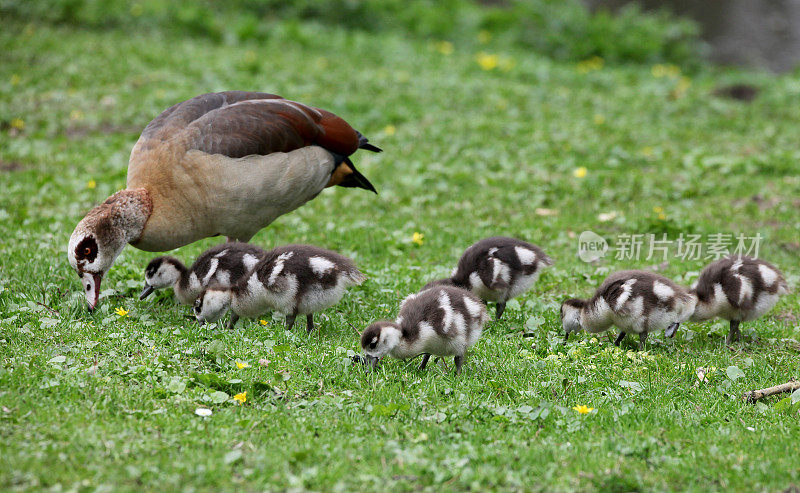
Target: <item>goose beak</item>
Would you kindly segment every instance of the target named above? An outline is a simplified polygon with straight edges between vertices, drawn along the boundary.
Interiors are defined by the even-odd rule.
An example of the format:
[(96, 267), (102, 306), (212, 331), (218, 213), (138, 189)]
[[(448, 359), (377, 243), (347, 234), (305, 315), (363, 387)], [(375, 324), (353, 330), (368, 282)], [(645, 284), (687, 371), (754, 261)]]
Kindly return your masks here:
[(96, 308), (99, 300), (101, 282), (103, 277), (102, 274), (97, 274), (85, 272), (81, 276), (81, 280), (87, 303), (88, 311), (91, 312)]
[(379, 362), (379, 358), (373, 356), (367, 355), (363, 356), (363, 361), (367, 364), (371, 366), (373, 370), (377, 368)]
[(672, 324), (665, 330), (665, 336), (669, 338), (673, 338), (675, 335), (679, 326), (679, 324), (680, 323), (676, 322)]
[(145, 282), (144, 288), (139, 296), (139, 300), (143, 300), (147, 297), (156, 290), (152, 286)]

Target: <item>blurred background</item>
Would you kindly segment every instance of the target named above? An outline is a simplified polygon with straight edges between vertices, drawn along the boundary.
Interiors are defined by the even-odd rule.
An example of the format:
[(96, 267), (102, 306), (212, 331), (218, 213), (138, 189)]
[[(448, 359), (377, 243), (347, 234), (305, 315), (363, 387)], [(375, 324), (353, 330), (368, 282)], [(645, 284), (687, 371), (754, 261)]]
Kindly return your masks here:
[(127, 1), (119, 0), (1, 0), (0, 12), (4, 18), (86, 26), (98, 28), (163, 29), (229, 43), (269, 37), (272, 25), (278, 21), (316, 22), (367, 31), (398, 30), (411, 36), (445, 39), (455, 42), (474, 41), (477, 33), (531, 49), (556, 59), (581, 60), (596, 56), (612, 62), (668, 62), (687, 67), (705, 58), (720, 64), (746, 65), (780, 72), (793, 70), (800, 56), (800, 1), (796, 0), (537, 0), (525, 1), (503, 0), (345, 0), (317, 1), (247, 0), (175, 2), (156, 0)]

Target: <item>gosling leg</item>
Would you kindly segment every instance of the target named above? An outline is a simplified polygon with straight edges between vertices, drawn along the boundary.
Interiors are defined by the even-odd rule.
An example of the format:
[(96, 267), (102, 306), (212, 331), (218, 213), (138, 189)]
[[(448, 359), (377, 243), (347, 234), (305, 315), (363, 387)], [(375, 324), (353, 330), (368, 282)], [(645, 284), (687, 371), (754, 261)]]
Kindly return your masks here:
[(463, 356), (455, 356), (454, 358), (455, 370), (455, 374), (458, 375), (461, 373), (461, 370), (463, 362)]
[(726, 339), (726, 344), (731, 345), (735, 341), (740, 341), (740, 331), (739, 327), (740, 321), (736, 320), (730, 320), (730, 327), (728, 335)]
[(506, 302), (497, 302), (496, 307), (496, 313), (495, 320), (500, 320), (506, 306)]

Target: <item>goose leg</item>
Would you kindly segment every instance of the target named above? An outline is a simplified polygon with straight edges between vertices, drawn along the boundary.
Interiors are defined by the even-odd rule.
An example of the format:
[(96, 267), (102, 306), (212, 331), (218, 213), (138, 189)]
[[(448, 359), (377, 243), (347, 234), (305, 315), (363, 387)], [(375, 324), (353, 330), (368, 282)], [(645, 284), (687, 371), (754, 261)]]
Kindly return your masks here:
[(566, 345), (567, 342), (569, 337), (569, 332), (565, 332), (562, 345)]
[(624, 331), (620, 331), (614, 342), (615, 347), (616, 346), (620, 346), (620, 345), (626, 334)]
[(680, 324), (679, 322), (673, 322), (665, 331), (665, 336), (669, 338), (673, 338), (675, 335)]
[(506, 303), (504, 302), (498, 302), (496, 305), (496, 313), (495, 320), (500, 320), (501, 317), (505, 309)]
[(726, 339), (726, 344), (728, 345), (732, 344), (732, 342), (740, 340), (740, 332), (739, 327), (740, 321), (736, 320), (730, 320), (730, 327), (728, 335)]
[(425, 369), (427, 364), (430, 357), (430, 353), (425, 353), (418, 369), (420, 371), (426, 370)]
[(639, 349), (640, 351), (645, 349), (645, 343), (648, 336), (648, 332), (644, 332), (639, 334)]
[(294, 325), (296, 317), (296, 314), (290, 314), (292, 315), (287, 315), (285, 321), (285, 329), (288, 330), (292, 329)]
[(227, 326), (228, 331), (229, 330), (233, 330), (235, 325), (239, 319), (239, 316), (235, 313), (231, 312), (231, 317)]
[(455, 370), (455, 374), (458, 375), (461, 373), (461, 369), (463, 362), (463, 356), (455, 356), (454, 358)]
[(314, 326), (313, 315), (314, 314), (311, 313), (307, 314), (307, 334), (314, 330)]

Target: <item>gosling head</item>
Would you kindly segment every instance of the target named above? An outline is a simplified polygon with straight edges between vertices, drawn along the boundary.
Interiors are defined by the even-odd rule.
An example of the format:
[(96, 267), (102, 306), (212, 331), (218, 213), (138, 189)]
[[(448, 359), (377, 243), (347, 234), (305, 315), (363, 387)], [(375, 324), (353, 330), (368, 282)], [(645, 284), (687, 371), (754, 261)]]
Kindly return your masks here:
[(587, 301), (575, 298), (571, 298), (563, 301), (560, 309), (562, 325), (566, 334), (564, 340), (566, 342), (568, 335), (572, 332), (576, 332), (582, 330), (580, 319), (580, 310), (586, 306)]
[(230, 307), (231, 303), (231, 293), (229, 289), (217, 287), (209, 287), (202, 292), (195, 301), (193, 309), (196, 318), (200, 325), (202, 325), (207, 322), (214, 322), (223, 317)]
[(367, 362), (371, 364), (373, 368), (377, 366), (380, 359), (393, 350), (399, 343), (402, 336), (400, 326), (395, 322), (387, 320), (382, 320), (373, 323), (364, 330), (361, 335), (361, 345)]
[(145, 283), (144, 288), (140, 295), (140, 299), (144, 299), (157, 289), (161, 289), (173, 286), (180, 280), (181, 274), (185, 267), (178, 259), (170, 256), (159, 256), (150, 261), (145, 270)]

